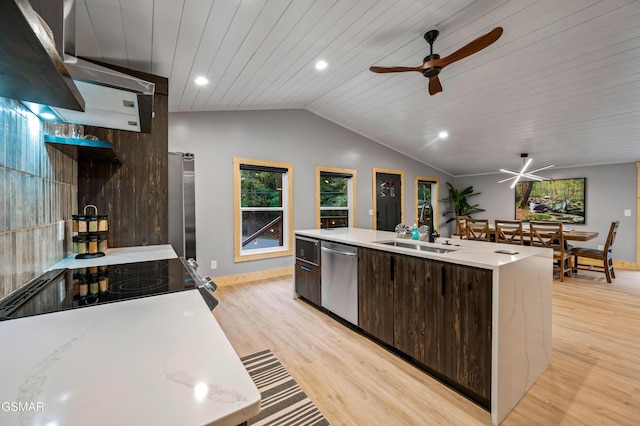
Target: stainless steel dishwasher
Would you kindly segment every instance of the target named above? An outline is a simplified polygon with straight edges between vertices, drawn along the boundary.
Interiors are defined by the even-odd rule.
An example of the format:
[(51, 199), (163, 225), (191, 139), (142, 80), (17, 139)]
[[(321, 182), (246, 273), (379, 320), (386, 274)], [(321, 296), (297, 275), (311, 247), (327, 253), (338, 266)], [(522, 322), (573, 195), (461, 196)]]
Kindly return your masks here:
[(358, 326), (358, 300), (357, 263), (357, 249), (356, 247), (325, 241), (321, 241), (321, 294), (322, 306), (333, 313), (353, 324)]

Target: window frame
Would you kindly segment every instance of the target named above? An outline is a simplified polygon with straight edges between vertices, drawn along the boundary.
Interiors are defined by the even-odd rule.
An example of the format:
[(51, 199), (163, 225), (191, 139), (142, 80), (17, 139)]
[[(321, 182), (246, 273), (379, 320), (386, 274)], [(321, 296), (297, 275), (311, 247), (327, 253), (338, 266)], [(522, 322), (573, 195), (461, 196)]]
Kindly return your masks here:
[[(233, 181), (234, 247), (234, 262), (240, 262), (279, 257), (291, 256), (293, 253), (293, 164), (286, 163), (233, 157)], [(262, 249), (258, 252), (249, 253), (242, 250), (242, 215), (243, 209), (241, 205), (241, 166), (243, 165), (279, 169), (286, 169), (286, 177), (283, 176), (282, 206), (283, 218), (282, 231), (283, 229), (283, 246)], [(264, 211), (273, 211), (274, 208), (258, 207), (249, 210)]]
[(315, 166), (315, 185), (316, 189), (315, 204), (316, 217), (315, 224), (317, 229), (321, 229), (321, 202), (320, 191), (321, 173), (330, 173), (351, 175), (351, 183), (349, 193), (349, 200), (352, 202), (347, 206), (349, 224), (349, 228), (357, 227), (357, 213), (356, 180), (356, 170), (331, 167), (321, 166)]
[[(418, 212), (419, 208), (418, 189), (419, 182), (427, 182), (432, 184), (431, 199), (431, 203), (433, 207), (434, 212), (434, 216), (435, 230), (437, 231), (439, 227), (439, 178), (433, 177), (416, 176), (414, 182), (414, 188), (415, 212)], [(415, 222), (416, 224), (418, 221), (418, 215), (416, 215)]]

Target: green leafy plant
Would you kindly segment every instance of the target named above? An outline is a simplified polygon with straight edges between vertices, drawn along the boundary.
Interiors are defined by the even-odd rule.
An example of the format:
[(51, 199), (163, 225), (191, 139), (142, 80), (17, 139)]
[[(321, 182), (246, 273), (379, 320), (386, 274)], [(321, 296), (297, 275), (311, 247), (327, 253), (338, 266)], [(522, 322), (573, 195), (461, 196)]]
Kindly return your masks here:
[(473, 186), (470, 186), (460, 191), (453, 186), (450, 182), (446, 182), (449, 190), (449, 196), (440, 200), (443, 201), (450, 201), (453, 208), (443, 213), (444, 217), (451, 215), (453, 216), (447, 219), (446, 224), (454, 221), (456, 217), (465, 216), (470, 216), (475, 213), (485, 211), (484, 209), (478, 208), (479, 204), (472, 205), (468, 202), (467, 197), (481, 194), (473, 192)]

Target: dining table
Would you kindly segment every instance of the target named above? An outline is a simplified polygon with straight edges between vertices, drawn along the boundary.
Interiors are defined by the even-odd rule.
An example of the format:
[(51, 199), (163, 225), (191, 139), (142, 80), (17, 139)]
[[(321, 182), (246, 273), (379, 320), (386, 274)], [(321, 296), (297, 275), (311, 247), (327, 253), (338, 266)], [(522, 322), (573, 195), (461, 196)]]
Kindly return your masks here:
[[(576, 241), (585, 242), (597, 238), (600, 233), (596, 231), (582, 230), (576, 230), (572, 228), (563, 228), (563, 236), (565, 241)], [(529, 228), (528, 223), (523, 223), (523, 232), (527, 238), (529, 232)], [(493, 241), (493, 234), (495, 231), (495, 227), (493, 223), (489, 223), (489, 229), (492, 234), (491, 236)]]
[(564, 240), (580, 241), (585, 242), (583, 241), (587, 241), (597, 238), (600, 232), (593, 231), (579, 230), (581, 231), (573, 230), (563, 230), (563, 234)]

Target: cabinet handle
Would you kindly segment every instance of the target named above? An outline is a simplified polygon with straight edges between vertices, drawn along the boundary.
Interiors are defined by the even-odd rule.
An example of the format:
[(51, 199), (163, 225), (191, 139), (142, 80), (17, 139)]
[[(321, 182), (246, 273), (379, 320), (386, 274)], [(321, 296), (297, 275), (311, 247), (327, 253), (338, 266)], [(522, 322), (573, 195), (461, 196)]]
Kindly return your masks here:
[(441, 295), (444, 296), (446, 295), (446, 270), (444, 265), (443, 264), (441, 271)]
[(390, 281), (394, 281), (395, 273), (395, 257), (391, 256), (390, 259)]
[(309, 268), (304, 266), (300, 266), (301, 269), (307, 272), (309, 272), (312, 270)]

